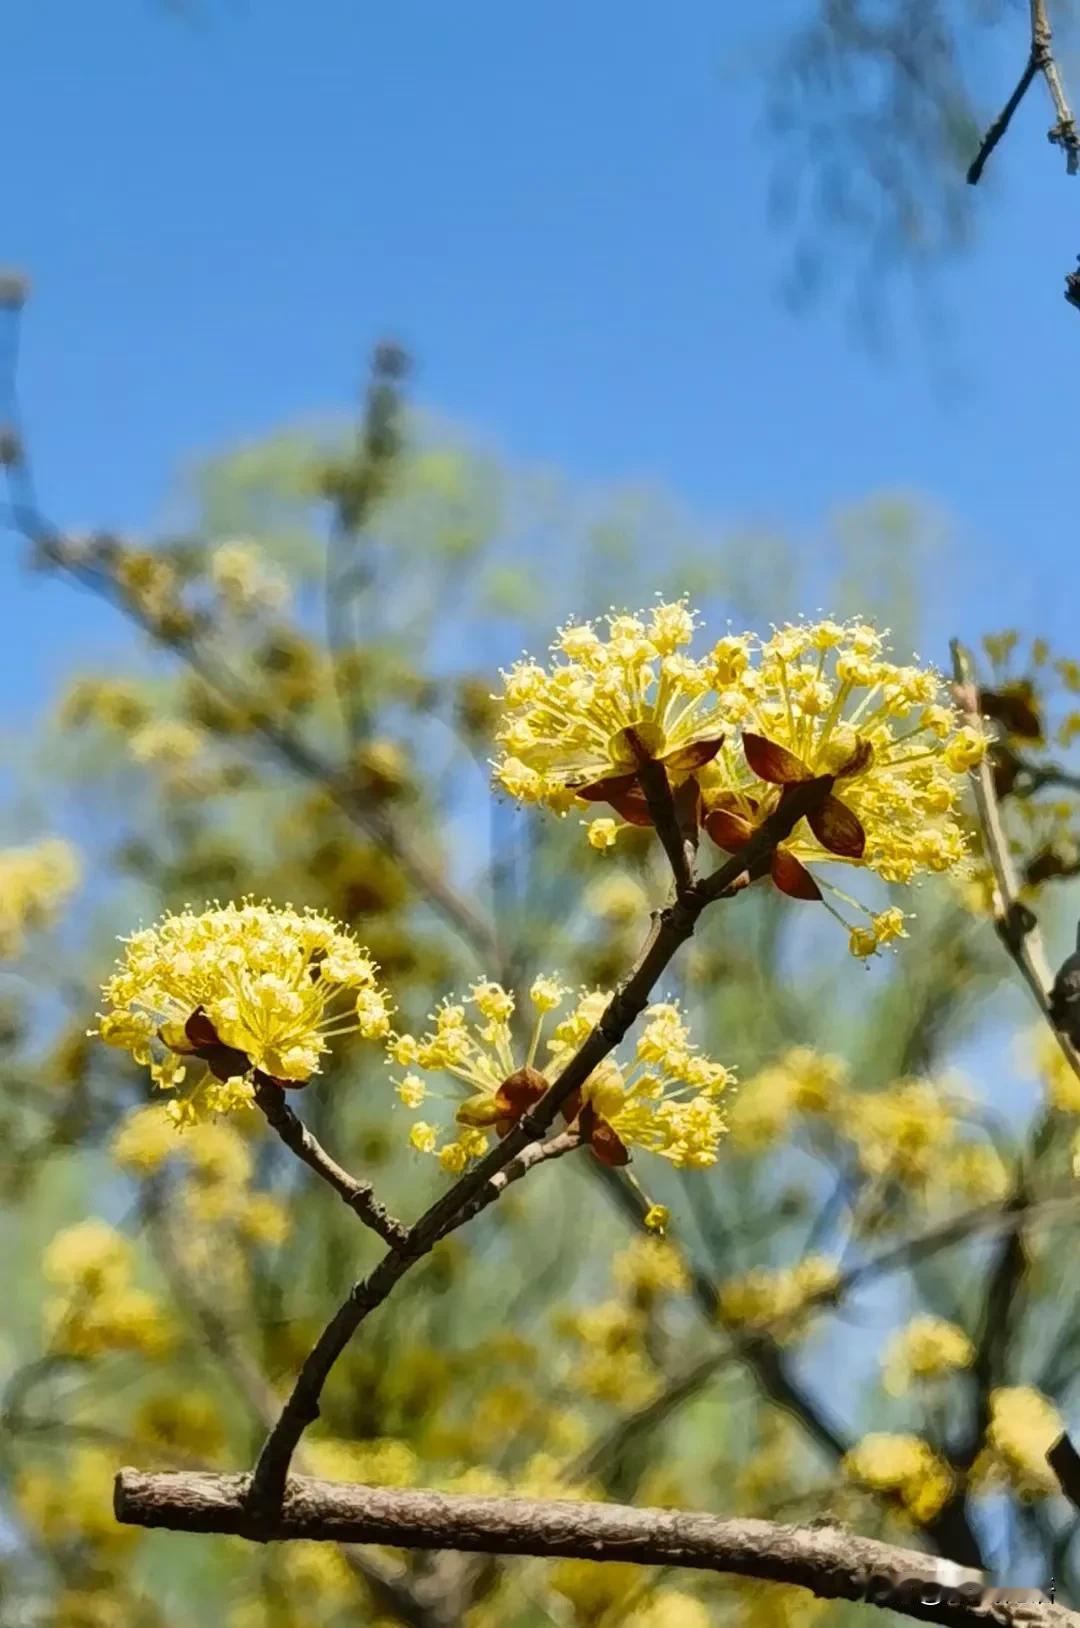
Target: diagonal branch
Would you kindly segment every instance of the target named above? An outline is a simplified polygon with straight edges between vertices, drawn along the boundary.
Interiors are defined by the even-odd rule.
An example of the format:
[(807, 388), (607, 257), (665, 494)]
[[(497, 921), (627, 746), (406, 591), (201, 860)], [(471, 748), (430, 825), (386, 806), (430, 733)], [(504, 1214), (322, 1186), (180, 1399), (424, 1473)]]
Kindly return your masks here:
[[(1001, 813), (989, 761), (985, 757), (973, 774), (975, 804), (994, 881), (994, 922), (998, 935), (1028, 986), (1065, 1059), (1080, 1079), (1080, 1056), (1051, 1016), (1051, 993), (1054, 981), (1035, 917), (1019, 902), (1017, 881), (1001, 819)], [(958, 706), (975, 726), (981, 723), (978, 688), (970, 657), (957, 640), (952, 641), (954, 692)]]
[(258, 1079), (255, 1088), (255, 1100), (270, 1125), (289, 1149), (331, 1187), (357, 1216), (391, 1246), (403, 1244), (407, 1236), (406, 1226), (391, 1215), (376, 1197), (370, 1183), (361, 1181), (351, 1175), (332, 1158), (289, 1106), (283, 1089), (270, 1079)]
[(1030, 44), (1028, 59), (1017, 85), (1000, 113), (989, 127), (967, 172), (967, 183), (974, 185), (978, 183), (989, 158), (1009, 127), (1012, 118), (1037, 74), (1042, 74), (1055, 109), (1056, 123), (1048, 133), (1048, 140), (1064, 149), (1068, 175), (1076, 174), (1080, 166), (1080, 132), (1068, 103), (1053, 48), (1053, 37), (1046, 0), (1029, 0)]
[(330, 1371), (364, 1319), (387, 1299), (400, 1279), (427, 1253), (461, 1213), (532, 1142), (542, 1142), (563, 1105), (582, 1088), (599, 1064), (612, 1052), (647, 1005), (655, 985), (681, 945), (690, 938), (704, 909), (713, 901), (734, 895), (767, 869), (773, 850), (830, 793), (834, 780), (828, 776), (802, 783), (762, 824), (739, 853), (657, 916), (633, 969), (616, 990), (601, 1018), (539, 1102), (469, 1171), (416, 1221), (403, 1245), (392, 1248), (367, 1278), (356, 1282), (302, 1364), (290, 1396), (261, 1453), (250, 1488), (254, 1507), (274, 1507), (282, 1497), (291, 1456), (305, 1429), (318, 1417), (320, 1394)]
[(398, 1547), (618, 1561), (725, 1573), (805, 1588), (822, 1598), (864, 1601), (949, 1628), (969, 1628), (985, 1623), (989, 1608), (1002, 1628), (1080, 1628), (1080, 1616), (1052, 1604), (1037, 1590), (987, 1590), (981, 1572), (829, 1526), (803, 1528), (750, 1519), (723, 1519), (712, 1515), (588, 1502), (456, 1496), (290, 1478), (281, 1509), (262, 1516), (251, 1511), (247, 1477), (181, 1473), (149, 1475), (125, 1468), (116, 1480), (115, 1511), (121, 1523), (194, 1532), (228, 1533), (259, 1542), (295, 1538), (386, 1544)]

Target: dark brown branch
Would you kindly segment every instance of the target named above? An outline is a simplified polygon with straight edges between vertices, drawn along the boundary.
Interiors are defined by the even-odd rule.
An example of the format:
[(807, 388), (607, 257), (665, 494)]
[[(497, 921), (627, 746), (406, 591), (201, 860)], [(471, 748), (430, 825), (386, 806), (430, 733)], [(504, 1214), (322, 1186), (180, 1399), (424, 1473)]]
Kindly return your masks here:
[(334, 1364), (364, 1319), (386, 1300), (398, 1282), (496, 1176), (532, 1142), (542, 1142), (563, 1105), (584, 1085), (596, 1068), (619, 1043), (649, 1002), (655, 984), (681, 945), (690, 938), (704, 909), (713, 901), (737, 893), (765, 869), (775, 848), (832, 789), (833, 779), (827, 776), (800, 784), (762, 824), (742, 850), (657, 917), (632, 971), (617, 989), (603, 1015), (539, 1103), (463, 1177), (419, 1218), (402, 1246), (392, 1248), (366, 1279), (356, 1282), (303, 1363), (285, 1407), (264, 1446), (252, 1482), (252, 1503), (262, 1509), (276, 1504), (282, 1495), (292, 1453), (304, 1430), (318, 1417), (320, 1393)]
[(325, 1150), (288, 1104), (284, 1090), (271, 1080), (258, 1080), (255, 1089), (255, 1100), (270, 1125), (289, 1149), (331, 1187), (357, 1216), (391, 1246), (402, 1244), (408, 1235), (404, 1224), (392, 1216), (376, 1198), (370, 1183), (359, 1181), (342, 1168)]
[(1028, 61), (1014, 91), (997, 117), (986, 131), (977, 154), (969, 167), (966, 177), (968, 184), (975, 185), (979, 182), (987, 161), (1007, 130), (1015, 113), (1038, 71), (1038, 66), (1032, 55)]
[(1062, 147), (1066, 156), (1067, 174), (1075, 174), (1080, 166), (1080, 133), (1066, 98), (1060, 73), (1053, 50), (1052, 30), (1045, 0), (1029, 0), (1030, 32), (1029, 57), (1017, 85), (1001, 112), (988, 129), (967, 174), (968, 184), (977, 184), (989, 157), (1006, 132), (1013, 116), (1036, 75), (1042, 73), (1055, 110), (1056, 122), (1048, 134), (1051, 142)]
[(667, 856), (674, 877), (677, 896), (681, 897), (690, 888), (693, 879), (685, 835), (681, 827), (671, 786), (663, 763), (647, 758), (639, 767), (638, 776), (655, 829)]
[(1047, 1461), (1053, 1469), (1063, 1493), (1077, 1509), (1080, 1509), (1080, 1457), (1068, 1434), (1063, 1434), (1051, 1447), (1046, 1455)]
[(290, 1477), (280, 1509), (267, 1515), (252, 1514), (248, 1477), (181, 1473), (149, 1475), (125, 1468), (116, 1479), (115, 1515), (124, 1524), (203, 1533), (227, 1533), (259, 1542), (296, 1538), (387, 1544), (397, 1547), (617, 1561), (725, 1573), (805, 1588), (822, 1598), (864, 1601), (949, 1628), (970, 1628), (992, 1609), (995, 1620), (1009, 1628), (1080, 1628), (1080, 1617), (1050, 1603), (1036, 1590), (986, 1590), (982, 1574), (919, 1551), (902, 1549), (834, 1527), (799, 1528), (750, 1519), (722, 1519), (712, 1515), (584, 1502), (459, 1496), (342, 1484)]

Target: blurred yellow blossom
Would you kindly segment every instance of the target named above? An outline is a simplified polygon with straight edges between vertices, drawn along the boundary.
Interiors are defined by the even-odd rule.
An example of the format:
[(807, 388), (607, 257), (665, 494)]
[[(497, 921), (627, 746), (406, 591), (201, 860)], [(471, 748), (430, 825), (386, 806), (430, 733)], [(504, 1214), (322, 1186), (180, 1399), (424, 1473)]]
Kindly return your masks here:
[(1046, 1453), (1064, 1431), (1063, 1419), (1050, 1400), (1036, 1389), (1025, 1385), (993, 1389), (989, 1396), (990, 1418), (983, 1449), (972, 1471), (972, 1481), (976, 1486), (991, 1487), (1004, 1482), (1023, 1500), (1054, 1495), (1060, 1490), (1057, 1478), (1046, 1460)]
[(823, 1257), (810, 1255), (793, 1266), (780, 1268), (756, 1267), (742, 1277), (729, 1279), (720, 1286), (719, 1315), (726, 1327), (768, 1331), (781, 1343), (800, 1338), (808, 1331), (814, 1308), (826, 1302), (840, 1280), (836, 1263)]
[(45, 1342), (51, 1351), (73, 1357), (91, 1358), (109, 1350), (134, 1350), (152, 1358), (165, 1356), (175, 1345), (176, 1329), (158, 1298), (131, 1285), (134, 1257), (131, 1241), (102, 1221), (89, 1220), (55, 1234), (45, 1251), (42, 1264), (44, 1278), (62, 1292), (45, 1302), (43, 1313)]
[(15, 958), (21, 953), (26, 934), (51, 922), (80, 882), (81, 868), (76, 850), (63, 839), (51, 838), (33, 845), (0, 849), (0, 962)]
[(899, 1080), (883, 1091), (850, 1093), (843, 1112), (843, 1128), (856, 1146), (860, 1163), (870, 1175), (884, 1176), (918, 1188), (935, 1176), (939, 1160), (955, 1139), (956, 1119), (941, 1090), (932, 1082), (920, 1080)]
[(171, 720), (153, 720), (146, 723), (129, 738), (127, 747), (134, 762), (166, 768), (186, 767), (204, 748), (207, 738), (202, 730), (188, 722)]
[(953, 1489), (953, 1477), (948, 1467), (925, 1441), (913, 1435), (873, 1433), (864, 1437), (842, 1459), (842, 1470), (853, 1482), (873, 1492), (893, 1496), (916, 1522), (925, 1523), (933, 1519), (947, 1501)]
[(209, 575), (212, 585), (228, 609), (236, 614), (250, 614), (258, 610), (277, 611), (283, 608), (288, 598), (288, 586), (283, 576), (267, 564), (258, 545), (238, 540), (232, 540), (219, 545), (210, 556)]
[(179, 1126), (251, 1101), (253, 1072), (289, 1085), (303, 1084), (317, 1071), (331, 1039), (354, 1030), (371, 1039), (385, 1034), (389, 1026), (389, 1001), (376, 982), (377, 965), (345, 928), (319, 914), (247, 902), (164, 916), (156, 926), (133, 934), (115, 973), (102, 988), (109, 1010), (100, 1018), (100, 1038), (147, 1065), (161, 1089), (175, 1089), (189, 1072), (193, 1077), (188, 1090), (169, 1104), (169, 1114)]
[(889, 1344), (883, 1360), (884, 1387), (893, 1395), (903, 1395), (914, 1382), (937, 1379), (970, 1366), (975, 1356), (975, 1347), (965, 1332), (954, 1324), (936, 1316), (922, 1316), (914, 1319), (896, 1334)]

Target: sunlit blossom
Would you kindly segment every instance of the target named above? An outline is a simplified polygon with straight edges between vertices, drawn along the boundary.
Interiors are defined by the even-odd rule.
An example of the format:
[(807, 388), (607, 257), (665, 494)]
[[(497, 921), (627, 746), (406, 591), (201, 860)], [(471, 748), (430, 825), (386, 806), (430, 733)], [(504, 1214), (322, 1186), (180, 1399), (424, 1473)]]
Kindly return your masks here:
[(135, 1061), (147, 1065), (156, 1084), (164, 1090), (187, 1089), (169, 1104), (170, 1116), (180, 1125), (250, 1102), (257, 1076), (288, 1086), (301, 1086), (316, 1072), (334, 1037), (357, 1031), (367, 1038), (381, 1038), (389, 1029), (389, 1003), (377, 980), (377, 964), (343, 927), (314, 912), (247, 902), (165, 915), (157, 925), (134, 934), (103, 991), (107, 1006), (97, 1031), (106, 1043), (129, 1052)]
[[(413, 1124), (409, 1138), (417, 1151), (436, 1154), (445, 1171), (454, 1175), (486, 1150), (492, 1134), (504, 1135), (544, 1094), (599, 1019), (612, 997), (605, 991), (585, 991), (568, 1003), (569, 992), (556, 977), (537, 977), (529, 993), (528, 1043), (519, 1049), (513, 1036), (514, 999), (501, 985), (487, 980), (475, 984), (465, 1001), (444, 1000), (431, 1015), (431, 1028), (420, 1037), (403, 1031), (388, 1040), (388, 1060), (405, 1071), (394, 1082), (399, 1100), (409, 1109), (424, 1108), (424, 1118)], [(728, 1069), (703, 1057), (692, 1044), (678, 1005), (659, 1002), (648, 1009), (638, 1039), (627, 1057), (608, 1057), (563, 1108), (564, 1119), (577, 1124), (596, 1156), (609, 1165), (625, 1165), (634, 1147), (649, 1151), (680, 1167), (714, 1164), (725, 1125), (718, 1101), (732, 1079)], [(454, 1135), (445, 1141), (429, 1116), (432, 1107), (446, 1097), (453, 1106)], [(656, 1205), (651, 1225), (662, 1229), (667, 1213)]]

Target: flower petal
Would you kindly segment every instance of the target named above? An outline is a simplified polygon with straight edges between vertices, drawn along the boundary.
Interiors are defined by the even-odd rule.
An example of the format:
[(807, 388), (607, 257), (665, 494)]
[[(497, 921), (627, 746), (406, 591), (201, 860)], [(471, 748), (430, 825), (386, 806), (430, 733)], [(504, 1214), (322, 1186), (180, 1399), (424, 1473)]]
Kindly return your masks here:
[(184, 1025), (185, 1034), (192, 1048), (197, 1052), (207, 1047), (221, 1044), (215, 1025), (206, 1013), (203, 1006), (199, 1004), (191, 1014)]
[(708, 835), (718, 847), (729, 853), (735, 853), (748, 841), (753, 832), (753, 825), (747, 816), (729, 809), (715, 808), (705, 816), (704, 827)]
[(742, 739), (747, 762), (753, 773), (766, 782), (773, 784), (791, 784), (813, 779), (812, 771), (797, 757), (784, 747), (758, 734), (744, 732)]
[(645, 827), (653, 825), (652, 819), (644, 792), (639, 785), (635, 784), (626, 790), (613, 793), (608, 798), (609, 805), (629, 824)]
[(772, 880), (779, 891), (790, 897), (810, 901), (820, 901), (822, 895), (810, 872), (786, 850), (779, 848), (774, 852), (770, 867)]
[(613, 793), (618, 794), (635, 786), (637, 781), (636, 771), (617, 776), (613, 776), (585, 785), (572, 787), (575, 796), (588, 802), (607, 802)]
[(588, 1143), (599, 1162), (610, 1168), (618, 1168), (629, 1164), (631, 1155), (628, 1148), (607, 1121), (597, 1116), (590, 1105), (586, 1104), (580, 1116), (581, 1135)]
[(533, 1068), (527, 1066), (517, 1070), (502, 1082), (494, 1099), (497, 1113), (513, 1122), (544, 1096), (548, 1088), (548, 1083), (544, 1076)]
[(670, 773), (682, 774), (691, 772), (713, 760), (721, 749), (725, 737), (721, 735), (714, 739), (696, 742), (670, 753), (661, 760)]
[(834, 796), (828, 795), (820, 807), (807, 815), (807, 822), (821, 846), (834, 854), (855, 859), (861, 858), (865, 850), (866, 836), (863, 826), (855, 814)]

